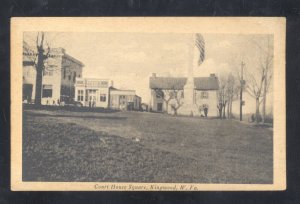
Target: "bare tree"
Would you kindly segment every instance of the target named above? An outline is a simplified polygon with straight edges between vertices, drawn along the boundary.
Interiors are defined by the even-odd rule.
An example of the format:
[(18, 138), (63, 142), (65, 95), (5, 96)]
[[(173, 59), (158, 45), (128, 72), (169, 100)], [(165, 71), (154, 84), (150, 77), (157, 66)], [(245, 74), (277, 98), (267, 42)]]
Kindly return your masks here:
[[(27, 58), (36, 70), (35, 96), (35, 105), (41, 105), (42, 93), (43, 75), (52, 75), (49, 73), (57, 72), (61, 72), (62, 69), (64, 69), (64, 74), (70, 77), (72, 73), (71, 66), (58, 66), (55, 60), (58, 49), (52, 48), (50, 42), (53, 42), (61, 33), (57, 33), (54, 35), (48, 35), (44, 32), (37, 32), (35, 39), (29, 38), (29, 35), (27, 40), (31, 40), (35, 42), (35, 47), (29, 46), (24, 40), (23, 51)], [(69, 87), (69, 95), (71, 95), (71, 87)], [(73, 76), (73, 81), (74, 81), (76, 76)]]
[(183, 90), (176, 90), (174, 87), (173, 91), (174, 95), (173, 99), (174, 103), (171, 104), (171, 107), (174, 112), (174, 115), (177, 115), (177, 112), (179, 108), (183, 105), (183, 97), (184, 99), (183, 95), (183, 93), (184, 95)]
[(225, 95), (227, 98), (227, 118), (229, 118), (229, 120), (232, 116), (232, 104), (235, 99), (236, 101), (236, 99), (238, 95), (239, 88), (236, 83), (236, 79), (234, 75), (230, 73), (229, 73), (227, 77), (227, 81), (225, 89)]
[(262, 93), (262, 123), (266, 122), (265, 121), (266, 109), (266, 105), (267, 95), (270, 89), (270, 87), (273, 75), (273, 42), (270, 36), (268, 36), (266, 44), (266, 45), (264, 48), (261, 44), (257, 43), (256, 44), (260, 51), (260, 67), (262, 74), (264, 78)]
[(263, 45), (263, 41), (259, 43), (254, 41), (254, 42), (258, 48), (259, 52), (259, 59), (257, 69), (252, 69), (250, 73), (250, 71), (246, 71), (246, 79), (247, 83), (246, 90), (253, 98), (255, 98), (256, 103), (255, 118), (257, 124), (260, 120), (260, 104), (263, 103), (262, 112), (262, 123), (266, 122), (265, 121), (266, 103), (267, 93), (269, 92), (273, 74), (273, 48), (272, 41), (269, 35), (266, 40), (266, 46)]
[(227, 99), (228, 99), (226, 90), (227, 80), (225, 76), (223, 75), (221, 76), (219, 76), (219, 83), (218, 98), (218, 103), (217, 107), (219, 111), (219, 116), (221, 119), (226, 117), (225, 114), (225, 110), (227, 103)]
[(33, 64), (36, 69), (36, 73), (35, 100), (35, 104), (37, 105), (41, 105), (42, 91), (42, 86), (43, 74), (45, 67), (45, 61), (48, 59), (50, 51), (50, 47), (48, 43), (45, 39), (45, 33), (43, 32), (38, 32), (35, 41), (37, 50), (31, 50), (29, 46), (23, 46), (25, 54), (27, 55)]

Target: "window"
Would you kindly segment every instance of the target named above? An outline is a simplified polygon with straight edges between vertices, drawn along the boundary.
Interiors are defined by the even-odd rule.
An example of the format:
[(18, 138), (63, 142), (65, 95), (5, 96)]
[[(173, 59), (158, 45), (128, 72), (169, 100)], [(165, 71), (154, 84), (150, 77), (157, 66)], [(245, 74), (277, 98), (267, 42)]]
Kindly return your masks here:
[(126, 97), (127, 96), (123, 95), (118, 96), (120, 97), (120, 103), (119, 101), (120, 105), (124, 105), (128, 102), (126, 102)]
[(69, 82), (71, 79), (71, 75), (68, 76)]
[(100, 94), (100, 100), (101, 102), (105, 102), (106, 100), (106, 94)]
[(208, 99), (208, 92), (206, 91), (202, 91), (201, 94), (201, 99)]
[(52, 85), (43, 85), (42, 96), (44, 98), (49, 98), (47, 97), (51, 98), (52, 96)]
[(53, 76), (53, 70), (44, 70), (43, 72), (43, 76)]
[(78, 90), (77, 102), (78, 101), (83, 101), (84, 95), (84, 90)]
[(73, 81), (74, 83), (76, 79), (76, 72), (74, 72)]
[(66, 79), (66, 69), (64, 69), (63, 78)]
[(157, 99), (164, 98), (164, 92), (163, 91), (159, 89), (160, 90), (155, 90), (156, 97)]

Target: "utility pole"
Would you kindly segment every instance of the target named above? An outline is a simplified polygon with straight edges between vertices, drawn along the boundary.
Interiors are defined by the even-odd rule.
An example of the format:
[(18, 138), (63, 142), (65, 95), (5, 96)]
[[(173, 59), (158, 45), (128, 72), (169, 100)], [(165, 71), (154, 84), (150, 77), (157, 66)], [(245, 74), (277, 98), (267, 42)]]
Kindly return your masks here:
[(244, 66), (245, 64), (242, 60), (241, 65), (241, 72), (240, 87), (240, 121), (242, 121), (242, 108), (244, 104), (242, 103), (244, 103), (243, 100), (243, 91), (245, 83), (243, 77)]

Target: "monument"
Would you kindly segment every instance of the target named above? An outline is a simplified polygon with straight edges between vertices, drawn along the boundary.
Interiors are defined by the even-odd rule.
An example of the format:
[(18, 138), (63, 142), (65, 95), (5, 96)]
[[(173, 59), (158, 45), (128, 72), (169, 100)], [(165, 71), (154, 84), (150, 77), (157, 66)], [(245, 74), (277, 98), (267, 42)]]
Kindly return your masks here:
[(184, 87), (184, 99), (182, 107), (178, 110), (178, 113), (182, 115), (188, 115), (192, 116), (199, 115), (200, 113), (197, 106), (195, 102), (195, 91), (194, 76), (193, 72), (194, 68), (198, 68), (202, 63), (204, 61), (205, 55), (205, 43), (202, 35), (198, 33), (196, 34), (191, 34), (191, 39), (189, 44), (188, 45), (189, 59), (188, 70), (187, 79), (186, 83)]

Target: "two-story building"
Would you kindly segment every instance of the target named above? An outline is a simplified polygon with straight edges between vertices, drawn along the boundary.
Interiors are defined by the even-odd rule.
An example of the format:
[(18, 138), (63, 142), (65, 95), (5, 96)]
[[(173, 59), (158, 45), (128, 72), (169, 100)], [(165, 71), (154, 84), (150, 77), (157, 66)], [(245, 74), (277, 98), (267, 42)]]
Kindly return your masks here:
[[(61, 48), (51, 48), (46, 60), (45, 59), (42, 81), (42, 99), (41, 103), (45, 105), (46, 104), (52, 105), (63, 101), (67, 103), (74, 98), (75, 94), (74, 86), (76, 77), (81, 77), (84, 64), (78, 60), (71, 56), (66, 53), (65, 49)], [(29, 103), (33, 103), (35, 98), (36, 82), (36, 69), (35, 64), (37, 61), (37, 51), (34, 46), (30, 47), (25, 41), (23, 44), (23, 100)]]
[[(154, 73), (150, 79), (149, 84), (151, 92), (151, 96), (150, 109), (155, 112), (166, 112), (170, 114), (174, 114), (174, 107), (179, 109), (183, 104), (184, 100), (184, 87), (188, 79), (184, 77), (158, 77)], [(217, 107), (218, 101), (218, 92), (219, 86), (218, 79), (213, 73), (208, 77), (194, 77), (194, 104), (198, 107), (199, 113), (198, 115), (204, 115), (204, 109), (207, 108), (208, 112), (208, 116), (218, 116), (218, 111)]]

